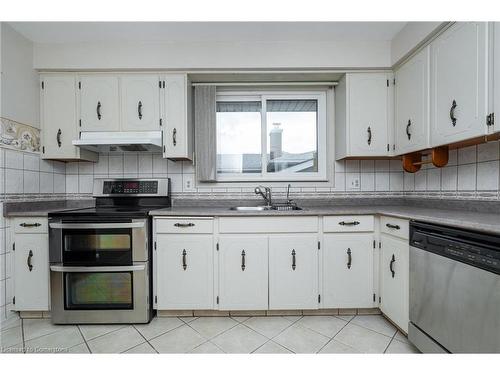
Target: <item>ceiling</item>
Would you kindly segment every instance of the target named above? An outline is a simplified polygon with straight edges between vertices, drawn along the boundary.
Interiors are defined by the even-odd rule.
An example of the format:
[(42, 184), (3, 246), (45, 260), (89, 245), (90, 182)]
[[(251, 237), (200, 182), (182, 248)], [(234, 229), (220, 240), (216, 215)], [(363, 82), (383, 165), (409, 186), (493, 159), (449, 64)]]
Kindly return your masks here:
[(11, 26), (27, 38), (36, 43), (92, 43), (115, 42), (211, 42), (300, 41), (390, 41), (404, 26), (406, 22), (9, 22)]

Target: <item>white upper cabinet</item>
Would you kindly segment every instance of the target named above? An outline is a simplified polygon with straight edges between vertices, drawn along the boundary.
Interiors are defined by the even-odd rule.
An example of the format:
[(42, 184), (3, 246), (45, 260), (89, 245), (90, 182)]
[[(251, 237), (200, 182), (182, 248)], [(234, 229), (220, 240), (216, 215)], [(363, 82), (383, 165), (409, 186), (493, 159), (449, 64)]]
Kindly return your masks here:
[(42, 159), (86, 160), (92, 161), (96, 161), (98, 157), (95, 153), (84, 150), (72, 145), (73, 140), (78, 139), (77, 102), (77, 93), (76, 78), (74, 74), (68, 73), (62, 74), (45, 74), (40, 76), (41, 84), (41, 96), (40, 100)]
[(119, 78), (115, 75), (98, 75), (82, 75), (79, 77), (80, 95), (80, 109), (81, 131), (116, 131), (120, 130), (119, 89)]
[(122, 131), (145, 131), (160, 130), (160, 83), (159, 76), (154, 74), (131, 74), (122, 76), (121, 81), (121, 99)]
[[(493, 41), (493, 65), (491, 71), (492, 76), (493, 80), (492, 85), (490, 92), (492, 94), (491, 101), (491, 111), (493, 112), (493, 116), (490, 123), (490, 132), (500, 132), (500, 64), (500, 23), (497, 22), (492, 23)], [(499, 119), (495, 121), (495, 115)]]
[(235, 235), (233, 236), (222, 236), (219, 241), (219, 310), (268, 310), (268, 240), (267, 236), (247, 236)]
[(192, 160), (193, 154), (193, 138), (192, 115), (192, 91), (191, 84), (186, 74), (166, 74), (163, 78), (165, 83), (164, 96), (164, 124), (163, 142), (164, 146), (163, 155), (166, 158), (186, 160)]
[(318, 270), (319, 264), (318, 260), (317, 235), (297, 235), (290, 234), (286, 235), (278, 235), (269, 237), (269, 309), (318, 309), (319, 304), (318, 297)]
[(453, 25), (431, 43), (431, 146), (435, 147), (484, 135), (488, 132), (486, 118), (487, 114), (488, 36), (488, 26), (486, 22), (460, 22)]
[(429, 101), (430, 95), (429, 91), (430, 83), (429, 69), (430, 63), (430, 47), (428, 46), (421, 51), (406, 62), (395, 73), (395, 154), (400, 155), (424, 149), (429, 148)]
[(341, 80), (335, 90), (336, 110), (336, 158), (341, 159), (347, 157), (383, 156), (389, 155), (391, 136), (393, 97), (392, 73), (348, 73)]

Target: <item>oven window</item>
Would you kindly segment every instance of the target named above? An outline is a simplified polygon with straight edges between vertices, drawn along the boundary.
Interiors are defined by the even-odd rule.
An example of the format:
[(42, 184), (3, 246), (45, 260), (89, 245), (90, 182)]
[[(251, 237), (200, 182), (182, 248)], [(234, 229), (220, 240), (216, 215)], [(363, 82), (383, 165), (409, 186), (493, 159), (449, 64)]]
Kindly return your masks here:
[(132, 272), (117, 272), (107, 273), (92, 272), (90, 273), (65, 273), (65, 309), (70, 310), (98, 310), (121, 309), (133, 309), (133, 276)]
[(65, 251), (91, 251), (91, 252), (103, 250), (108, 251), (121, 251), (131, 249), (131, 239), (129, 234), (95, 234), (91, 233), (87, 234), (81, 233), (73, 233), (71, 234), (66, 234), (64, 239)]

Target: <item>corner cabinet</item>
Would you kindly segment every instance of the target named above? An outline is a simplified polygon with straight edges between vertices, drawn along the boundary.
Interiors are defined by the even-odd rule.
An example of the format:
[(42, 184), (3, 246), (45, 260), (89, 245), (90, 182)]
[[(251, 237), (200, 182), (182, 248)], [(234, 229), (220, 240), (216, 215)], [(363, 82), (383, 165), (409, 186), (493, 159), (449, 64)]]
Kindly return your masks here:
[(487, 119), (488, 63), (488, 24), (484, 22), (459, 22), (450, 27), (431, 43), (431, 147), (448, 144), (486, 135), (488, 131)]
[(429, 70), (430, 64), (430, 47), (427, 46), (400, 67), (395, 73), (395, 154), (400, 155), (428, 148), (429, 146), (429, 120), (430, 80)]
[(193, 160), (193, 118), (192, 109), (193, 91), (189, 80), (187, 74), (167, 74), (163, 76), (164, 88), (164, 118), (165, 123), (163, 131), (163, 157), (176, 160)]
[(336, 160), (351, 157), (378, 157), (389, 156), (392, 150), (393, 96), (393, 73), (347, 73), (335, 88), (335, 110)]
[(64, 74), (51, 74), (47, 73), (40, 76), (40, 81), (41, 93), (40, 100), (41, 134), (41, 159), (98, 161), (98, 154), (87, 150), (80, 149), (72, 144), (73, 140), (78, 139), (79, 133), (79, 129), (77, 117), (77, 83), (75, 74), (68, 73)]

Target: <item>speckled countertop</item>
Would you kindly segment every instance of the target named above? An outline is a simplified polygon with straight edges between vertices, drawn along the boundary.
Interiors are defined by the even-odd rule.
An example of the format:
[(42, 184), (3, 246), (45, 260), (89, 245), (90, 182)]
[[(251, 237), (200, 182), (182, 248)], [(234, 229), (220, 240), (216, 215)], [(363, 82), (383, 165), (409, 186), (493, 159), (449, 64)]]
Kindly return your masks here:
[(3, 207), (3, 215), (6, 217), (39, 217), (48, 216), (49, 213), (61, 211), (78, 209), (90, 207), (95, 207), (95, 200), (91, 198), (91, 199), (45, 200), (26, 201), (4, 202)]

